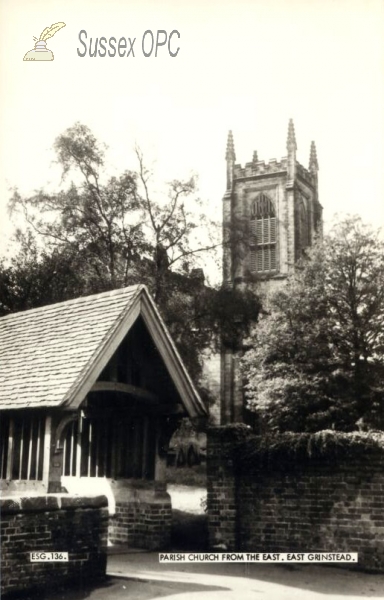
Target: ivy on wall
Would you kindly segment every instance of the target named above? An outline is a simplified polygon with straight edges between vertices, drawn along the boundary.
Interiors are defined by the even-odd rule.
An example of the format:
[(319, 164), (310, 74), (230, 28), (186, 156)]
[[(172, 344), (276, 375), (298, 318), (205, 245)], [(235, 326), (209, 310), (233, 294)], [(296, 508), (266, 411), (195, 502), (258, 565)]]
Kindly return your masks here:
[(215, 436), (226, 447), (224, 451), (227, 455), (235, 460), (239, 468), (246, 469), (253, 467), (271, 467), (296, 468), (302, 464), (314, 463), (333, 464), (341, 459), (350, 460), (352, 465), (355, 458), (370, 460), (374, 456), (381, 457), (384, 464), (384, 433), (379, 431), (345, 433), (333, 430), (326, 430), (314, 433), (286, 433), (260, 436), (254, 435), (248, 426), (241, 424), (236, 424), (223, 427), (215, 428)]

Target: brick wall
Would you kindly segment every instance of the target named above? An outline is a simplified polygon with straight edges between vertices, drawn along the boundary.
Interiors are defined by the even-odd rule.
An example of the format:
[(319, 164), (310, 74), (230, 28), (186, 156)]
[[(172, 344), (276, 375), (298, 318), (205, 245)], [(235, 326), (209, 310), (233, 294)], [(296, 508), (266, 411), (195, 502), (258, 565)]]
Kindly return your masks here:
[(112, 544), (126, 544), (132, 547), (154, 550), (167, 548), (170, 541), (172, 518), (171, 500), (169, 494), (163, 489), (143, 489), (125, 490), (116, 495), (115, 514), (110, 517), (109, 528), (109, 539)]
[(109, 543), (147, 549), (164, 549), (169, 543), (172, 524), (171, 498), (166, 491), (166, 484), (151, 480), (127, 480), (121, 479), (115, 480), (92, 477), (88, 478), (62, 477), (62, 484), (69, 493), (82, 495), (89, 494), (103, 494), (108, 498), (110, 515), (108, 533)]
[[(107, 499), (103, 496), (89, 498), (60, 495), (46, 495), (31, 497), (4, 497), (0, 500), (1, 514), (1, 595), (12, 593), (14, 595), (23, 591), (38, 590), (72, 583), (81, 585), (104, 579), (106, 572), (106, 555), (108, 518)], [(39, 551), (50, 552), (69, 552), (69, 562), (30, 562), (30, 553)]]
[(207, 435), (207, 496), (208, 518), (208, 529), (209, 543), (211, 547), (219, 549), (224, 546), (231, 550), (237, 547), (236, 517), (237, 509), (236, 479), (233, 459), (230, 454), (234, 442), (232, 438), (226, 439), (218, 434), (219, 428), (210, 428)]
[(260, 466), (245, 464), (234, 458), (233, 449), (237, 441), (229, 436), (223, 436), (218, 429), (209, 431), (208, 444), (208, 523), (211, 547), (222, 545), (231, 550), (257, 552), (359, 552), (359, 568), (380, 571), (384, 570), (384, 452), (369, 453), (362, 449), (361, 455), (350, 459), (342, 458), (331, 460), (326, 458), (294, 463), (284, 467), (277, 465)]

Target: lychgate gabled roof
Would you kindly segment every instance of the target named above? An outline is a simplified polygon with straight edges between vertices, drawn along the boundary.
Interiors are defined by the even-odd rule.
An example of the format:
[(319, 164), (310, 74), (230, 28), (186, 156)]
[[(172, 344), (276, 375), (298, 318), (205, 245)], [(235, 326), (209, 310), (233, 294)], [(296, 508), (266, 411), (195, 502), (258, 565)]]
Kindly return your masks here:
[(145, 286), (138, 285), (12, 314), (0, 318), (0, 409), (55, 407), (72, 408), (79, 406), (116, 350), (139, 316), (143, 319), (173, 381), (188, 415), (193, 418), (204, 415), (206, 411), (161, 317)]

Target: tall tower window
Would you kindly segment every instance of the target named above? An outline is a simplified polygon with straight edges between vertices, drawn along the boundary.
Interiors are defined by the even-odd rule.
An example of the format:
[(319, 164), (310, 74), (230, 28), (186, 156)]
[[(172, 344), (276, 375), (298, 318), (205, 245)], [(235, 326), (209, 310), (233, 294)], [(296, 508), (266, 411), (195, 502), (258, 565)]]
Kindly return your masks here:
[(256, 200), (253, 206), (250, 227), (251, 238), (250, 241), (250, 271), (259, 273), (276, 271), (276, 216), (274, 207), (272, 201), (262, 193)]

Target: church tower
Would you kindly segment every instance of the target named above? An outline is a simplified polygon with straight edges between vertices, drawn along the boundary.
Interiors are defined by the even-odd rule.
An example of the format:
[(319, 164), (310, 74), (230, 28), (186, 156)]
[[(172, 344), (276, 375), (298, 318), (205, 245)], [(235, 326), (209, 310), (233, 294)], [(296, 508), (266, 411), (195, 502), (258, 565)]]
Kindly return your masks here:
[[(297, 145), (293, 121), (289, 120), (286, 146), (287, 156), (279, 161), (272, 159), (267, 163), (258, 160), (258, 154), (254, 151), (252, 160), (243, 167), (236, 162), (233, 134), (229, 132), (226, 152), (227, 176), (226, 190), (223, 199), (223, 285), (229, 288), (250, 288), (259, 293), (267, 294), (283, 284), (288, 275), (294, 271), (296, 261), (301, 257), (306, 248), (312, 245), (316, 237), (322, 235), (322, 208), (318, 199), (318, 164), (315, 143), (311, 143), (308, 169), (301, 165), (296, 158)], [(242, 384), (239, 367), (240, 355), (229, 348), (223, 348), (221, 359), (221, 423), (242, 421), (244, 417)]]

